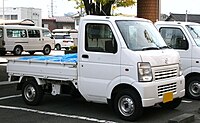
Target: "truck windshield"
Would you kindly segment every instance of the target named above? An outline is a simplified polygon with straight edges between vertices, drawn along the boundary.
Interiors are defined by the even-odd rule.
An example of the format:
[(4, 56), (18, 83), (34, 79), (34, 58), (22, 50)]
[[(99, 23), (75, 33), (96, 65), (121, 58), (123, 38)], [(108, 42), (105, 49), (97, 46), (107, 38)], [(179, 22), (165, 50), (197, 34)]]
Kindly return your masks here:
[(200, 25), (186, 25), (186, 26), (188, 30), (192, 36), (197, 45), (200, 46)]
[(152, 23), (144, 21), (138, 21), (130, 20), (126, 21), (122, 20), (117, 20), (116, 23), (123, 37), (128, 48), (135, 51), (140, 50), (157, 50), (163, 48), (168, 48), (168, 47), (161, 36)]

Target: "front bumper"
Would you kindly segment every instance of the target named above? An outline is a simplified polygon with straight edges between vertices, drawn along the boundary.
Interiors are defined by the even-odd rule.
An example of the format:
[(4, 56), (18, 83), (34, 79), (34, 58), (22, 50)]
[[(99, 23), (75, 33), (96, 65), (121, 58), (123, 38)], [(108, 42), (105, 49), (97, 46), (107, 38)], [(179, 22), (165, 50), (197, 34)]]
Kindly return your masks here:
[(174, 78), (167, 79), (163, 80), (156, 81), (145, 83), (141, 83), (137, 84), (141, 87), (138, 90), (140, 94), (142, 101), (143, 107), (147, 107), (155, 105), (155, 104), (163, 102), (163, 96), (165, 93), (172, 92), (173, 94), (173, 99), (178, 98), (180, 98), (184, 96), (185, 94), (185, 80), (183, 74), (182, 76)]

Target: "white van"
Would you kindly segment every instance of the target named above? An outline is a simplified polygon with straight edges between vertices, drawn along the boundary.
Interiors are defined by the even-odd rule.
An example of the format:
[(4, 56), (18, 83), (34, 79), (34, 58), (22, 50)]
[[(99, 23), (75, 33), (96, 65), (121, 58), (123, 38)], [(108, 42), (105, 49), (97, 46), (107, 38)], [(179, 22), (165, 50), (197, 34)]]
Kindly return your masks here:
[(53, 50), (55, 46), (55, 42), (53, 36), (52, 36), (50, 31), (46, 28), (38, 27), (34, 26), (30, 26), (12, 25), (0, 25), (0, 42), (4, 42), (4, 45), (5, 51), (2, 51), (1, 55), (5, 55), (7, 51), (8, 52), (12, 52), (15, 55), (22, 55), (20, 54), (24, 51), (28, 52), (32, 55), (36, 52), (43, 52), (44, 55), (48, 55), (51, 51), (52, 48)]

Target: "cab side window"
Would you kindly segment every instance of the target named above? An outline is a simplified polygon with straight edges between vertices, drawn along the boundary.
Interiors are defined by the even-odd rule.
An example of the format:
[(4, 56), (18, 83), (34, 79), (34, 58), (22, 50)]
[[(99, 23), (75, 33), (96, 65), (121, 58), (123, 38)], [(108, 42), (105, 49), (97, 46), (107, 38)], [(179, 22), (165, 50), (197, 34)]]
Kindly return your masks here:
[(40, 38), (40, 31), (38, 30), (28, 30), (28, 34), (30, 38)]
[(112, 31), (108, 25), (104, 24), (100, 24), (88, 23), (86, 26), (85, 45), (85, 49), (86, 51), (97, 52), (112, 53), (116, 53), (117, 51), (117, 43), (114, 36)]
[(161, 35), (168, 46), (169, 46), (174, 49), (187, 50), (189, 46), (188, 42), (185, 36), (181, 30), (182, 29), (177, 28), (163, 27), (164, 28), (160, 28), (160, 30), (159, 30), (161, 34)]

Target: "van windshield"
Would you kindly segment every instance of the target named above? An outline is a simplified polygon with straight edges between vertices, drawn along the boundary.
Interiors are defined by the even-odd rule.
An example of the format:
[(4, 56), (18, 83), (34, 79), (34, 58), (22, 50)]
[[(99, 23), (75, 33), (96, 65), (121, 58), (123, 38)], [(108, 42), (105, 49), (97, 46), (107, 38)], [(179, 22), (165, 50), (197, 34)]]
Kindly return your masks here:
[(200, 25), (186, 25), (186, 26), (188, 30), (192, 36), (197, 45), (200, 46)]
[(126, 21), (122, 20), (117, 20), (119, 21), (116, 21), (118, 27), (123, 37), (128, 48), (135, 51), (138, 50), (151, 50), (164, 48), (168, 48), (168, 47), (161, 36), (152, 23), (144, 21), (138, 21), (130, 20)]

